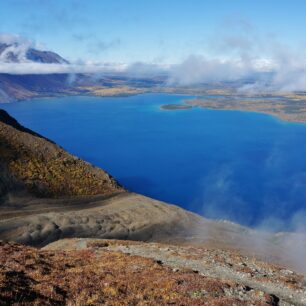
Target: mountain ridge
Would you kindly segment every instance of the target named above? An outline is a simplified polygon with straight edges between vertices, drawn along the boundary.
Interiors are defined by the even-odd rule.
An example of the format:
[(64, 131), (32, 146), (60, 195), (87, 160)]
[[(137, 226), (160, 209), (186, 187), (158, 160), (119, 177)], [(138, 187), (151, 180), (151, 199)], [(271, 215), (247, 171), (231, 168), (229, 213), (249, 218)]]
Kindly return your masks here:
[(9, 63), (33, 62), (37, 63), (60, 64), (69, 64), (69, 61), (68, 61), (56, 53), (51, 51), (44, 51), (33, 48), (18, 42), (8, 43), (0, 43), (0, 62)]
[[(44, 75), (38, 74), (28, 74), (22, 75), (6, 73), (0, 73), (0, 102), (8, 102), (32, 98), (36, 96), (43, 96), (67, 92), (70, 86), (69, 81), (69, 74), (48, 74)], [(17, 65), (24, 64), (53, 64), (58, 65), (69, 64), (69, 61), (65, 59), (55, 52), (38, 50), (31, 46), (30, 42), (18, 41), (0, 43), (0, 63), (7, 64), (13, 64)]]

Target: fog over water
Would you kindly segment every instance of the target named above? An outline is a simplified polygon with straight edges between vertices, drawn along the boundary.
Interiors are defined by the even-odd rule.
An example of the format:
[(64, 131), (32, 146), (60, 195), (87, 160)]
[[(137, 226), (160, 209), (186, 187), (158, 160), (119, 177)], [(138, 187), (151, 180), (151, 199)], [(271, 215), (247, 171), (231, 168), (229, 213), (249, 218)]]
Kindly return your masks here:
[(235, 111), (216, 111), (197, 108), (185, 110), (168, 111), (160, 109), (161, 105), (181, 102), (187, 96), (157, 94), (148, 94), (130, 97), (110, 98), (76, 97), (51, 98), (8, 104), (2, 106), (23, 124), (53, 140), (72, 153), (108, 171), (128, 189), (157, 199), (176, 204), (210, 218), (226, 219), (250, 226), (273, 230), (289, 230), (306, 231), (303, 222), (306, 211), (306, 125), (285, 122), (268, 115)]

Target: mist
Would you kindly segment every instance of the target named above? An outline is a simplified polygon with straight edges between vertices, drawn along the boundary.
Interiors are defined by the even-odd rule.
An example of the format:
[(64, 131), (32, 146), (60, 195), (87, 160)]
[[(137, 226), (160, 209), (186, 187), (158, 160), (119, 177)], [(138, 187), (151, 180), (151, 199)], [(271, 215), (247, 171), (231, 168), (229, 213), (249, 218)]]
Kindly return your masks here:
[[(223, 220), (224, 224), (231, 224), (227, 220), (247, 227), (238, 229), (239, 234), (245, 231), (246, 235), (239, 235), (238, 239), (232, 241), (232, 246), (244, 249), (262, 255), (267, 260), (275, 260), (300, 272), (306, 274), (306, 222), (305, 198), (306, 172), (304, 168), (297, 169), (297, 165), (302, 157), (295, 147), (290, 154), (286, 150), (294, 140), (294, 136), (277, 142), (266, 153), (255, 169), (251, 168), (247, 161), (243, 160), (222, 163), (213, 169), (211, 173), (206, 173), (202, 180), (201, 187), (201, 193), (194, 198), (194, 206), (199, 208), (199, 213), (208, 219)], [(208, 234), (205, 229), (196, 233), (205, 240)], [(245, 190), (253, 194), (252, 198), (246, 197)], [(250, 177), (257, 181), (254, 185)], [(241, 176), (241, 171), (245, 171)], [(245, 176), (247, 172), (251, 173)]]

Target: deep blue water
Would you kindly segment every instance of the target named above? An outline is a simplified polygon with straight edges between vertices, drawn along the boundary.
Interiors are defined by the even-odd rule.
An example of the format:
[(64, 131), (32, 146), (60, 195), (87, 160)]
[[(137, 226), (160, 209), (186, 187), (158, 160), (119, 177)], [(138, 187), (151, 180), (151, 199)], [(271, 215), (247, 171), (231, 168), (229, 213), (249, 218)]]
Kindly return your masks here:
[(259, 226), (264, 219), (266, 224), (275, 226), (279, 229), (291, 229), (292, 220), (302, 216), (302, 212), (306, 209), (306, 125), (301, 124), (287, 123), (268, 115), (235, 111), (218, 111), (196, 108), (188, 110), (165, 111), (160, 109), (161, 104), (179, 103), (185, 96), (159, 94), (148, 94), (130, 97), (110, 98), (78, 97), (50, 98), (0, 105), (24, 125), (55, 141), (72, 153), (108, 171), (126, 187), (130, 190), (181, 206), (209, 217), (229, 219), (246, 225)]

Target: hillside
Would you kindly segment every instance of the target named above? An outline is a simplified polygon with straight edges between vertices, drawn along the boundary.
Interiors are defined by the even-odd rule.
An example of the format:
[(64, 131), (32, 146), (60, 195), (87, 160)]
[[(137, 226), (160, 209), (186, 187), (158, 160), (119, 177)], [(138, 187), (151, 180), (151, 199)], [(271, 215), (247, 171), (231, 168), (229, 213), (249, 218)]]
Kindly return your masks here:
[(56, 242), (40, 250), (12, 243), (0, 243), (0, 300), (7, 305), (15, 303), (19, 305), (39, 304), (50, 305), (161, 305), (244, 305), (305, 305), (306, 301), (305, 286), (306, 278), (289, 270), (241, 255), (234, 251), (197, 247), (187, 247), (165, 244), (133, 242), (110, 240), (75, 239)]
[[(63, 238), (83, 237), (100, 238), (109, 238), (191, 243), (202, 243), (216, 247), (237, 248), (250, 253), (255, 253), (265, 257), (306, 271), (306, 267), (301, 267), (299, 259), (305, 251), (306, 239), (304, 235), (283, 233), (275, 234), (255, 231), (230, 222), (208, 220), (197, 215), (186, 211), (174, 205), (168, 204), (126, 191), (106, 172), (70, 154), (56, 144), (40, 135), (20, 125), (17, 121), (4, 111), (0, 111), (0, 239), (11, 240), (33, 245), (43, 246), (50, 242)], [(295, 249), (294, 253), (285, 251)]]
[[(126, 191), (105, 172), (71, 155), (51, 141), (21, 125), (4, 111), (0, 111), (0, 183), (1, 189), (0, 220), (0, 300), (5, 305), (70, 304), (76, 301), (80, 304), (133, 305), (145, 304), (156, 305), (226, 305), (306, 305), (306, 278), (294, 271), (306, 272), (304, 259), (306, 241), (305, 234), (283, 233), (275, 234), (255, 231), (229, 222), (209, 220), (174, 206)], [(100, 239), (122, 239), (126, 241), (104, 240)], [(24, 245), (32, 245), (43, 249), (32, 248)]]
[(4, 111), (0, 109), (0, 165), (1, 169), (0, 178), (0, 199), (4, 200), (8, 195), (12, 195), (20, 192), (35, 196), (44, 197), (72, 196), (81, 195), (110, 194), (123, 190), (107, 173), (69, 154), (52, 142), (33, 132), (23, 127), (15, 120)]
[(0, 73), (0, 103), (9, 102), (19, 100), (24, 100), (40, 96), (50, 96), (62, 94), (70, 94), (69, 75), (65, 74), (50, 74), (42, 75), (32, 74), (22, 75), (6, 74)]
[(201, 223), (202, 219), (177, 207), (164, 204), (142, 196), (126, 192), (111, 176), (104, 171), (68, 153), (51, 141), (22, 126), (4, 111), (0, 111), (0, 200), (0, 239), (13, 240), (34, 245), (44, 245), (59, 238), (80, 236), (85, 237), (111, 237), (137, 239), (161, 238), (168, 235), (173, 236), (180, 232), (184, 232), (193, 224)]
[[(67, 93), (69, 90), (69, 74), (16, 74), (0, 73), (0, 102), (8, 102), (16, 100), (26, 99), (38, 96), (51, 95), (61, 93)], [(17, 67), (23, 64), (29, 65), (34, 64), (52, 64), (56, 65), (69, 64), (69, 62), (55, 52), (35, 49), (27, 41), (13, 41), (9, 43), (0, 42), (0, 64), (13, 64)]]
[(32, 47), (28, 46), (26, 42), (11, 41), (10, 43), (6, 43), (0, 42), (0, 61), (8, 63), (35, 62), (41, 63), (56, 64), (68, 64), (69, 62), (60, 56), (56, 53), (49, 51), (44, 51), (38, 50)]

